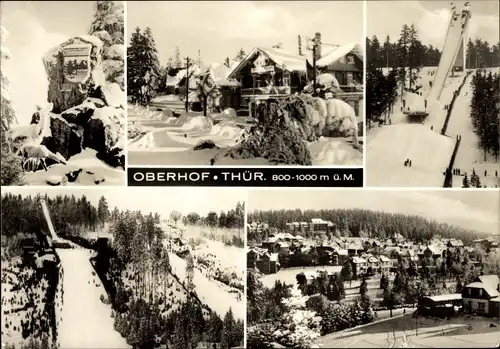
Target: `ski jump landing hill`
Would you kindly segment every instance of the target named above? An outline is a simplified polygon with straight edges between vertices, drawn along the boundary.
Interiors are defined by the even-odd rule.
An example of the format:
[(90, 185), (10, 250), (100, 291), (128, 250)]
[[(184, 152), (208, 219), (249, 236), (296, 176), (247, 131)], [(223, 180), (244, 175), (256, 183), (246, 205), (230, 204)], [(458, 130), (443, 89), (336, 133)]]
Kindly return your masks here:
[(49, 232), (48, 240), (50, 245), (57, 249), (57, 253), (60, 259), (63, 272), (62, 283), (58, 296), (62, 300), (62, 307), (56, 306), (56, 316), (58, 320), (58, 344), (60, 348), (75, 349), (90, 348), (131, 348), (114, 328), (111, 307), (103, 303), (99, 298), (107, 294), (98, 278), (94, 277), (94, 271), (90, 263), (91, 252), (57, 236), (50, 215), (46, 201), (42, 198), (41, 202), (42, 210), (48, 226)]
[[(441, 136), (440, 132), (446, 120), (447, 112), (443, 107), (452, 101), (454, 92), (458, 90), (463, 81), (463, 77), (458, 76), (454, 80), (454, 71), (465, 71), (465, 53), (468, 26), (471, 15), (469, 5), (467, 1), (459, 11), (452, 3), (452, 12), (439, 64), (437, 69), (423, 68), (422, 73), (432, 76), (428, 87), (423, 84), (422, 95), (406, 91), (396, 103), (391, 116), (391, 125), (371, 130), (367, 137), (367, 177), (368, 185), (375, 186), (413, 186), (442, 187), (445, 179), (444, 174), (449, 166), (453, 153), (457, 151), (456, 146), (456, 137)], [(426, 116), (421, 123), (411, 123), (409, 116), (414, 115)], [(412, 161), (412, 167), (405, 167), (404, 162), (408, 159)], [(423, 80), (428, 76), (422, 76)]]

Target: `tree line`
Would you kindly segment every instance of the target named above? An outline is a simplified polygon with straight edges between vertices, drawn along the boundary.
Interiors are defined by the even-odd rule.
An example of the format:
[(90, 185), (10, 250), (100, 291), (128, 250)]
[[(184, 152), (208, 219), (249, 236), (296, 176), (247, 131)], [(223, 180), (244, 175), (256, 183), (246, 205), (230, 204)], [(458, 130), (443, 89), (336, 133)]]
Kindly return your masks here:
[[(441, 51), (432, 45), (426, 45), (415, 39), (412, 34), (417, 31), (413, 25), (410, 26), (404, 25), (402, 30), (402, 37), (396, 42), (392, 42), (388, 34), (382, 44), (376, 34), (371, 38), (366, 38), (366, 49), (368, 65), (372, 65), (376, 68), (398, 68), (402, 66), (411, 66), (407, 63), (414, 63), (423, 67), (438, 66), (441, 55)], [(500, 43), (495, 44), (491, 44), (478, 38), (473, 41), (469, 38), (466, 47), (466, 69), (470, 69), (496, 67), (500, 66)], [(405, 41), (405, 36), (407, 32), (411, 33), (410, 39)], [(410, 43), (409, 49), (404, 47)]]
[(48, 226), (42, 211), (41, 204), (42, 197), (46, 201), (54, 228), (56, 233), (60, 233), (72, 235), (80, 235), (81, 229), (94, 230), (102, 226), (111, 216), (117, 214), (117, 210), (110, 212), (105, 197), (101, 197), (97, 206), (91, 203), (84, 194), (78, 198), (73, 195), (58, 195), (53, 198), (39, 195), (33, 196), (22, 196), (21, 194), (15, 195), (11, 193), (3, 194), (1, 201), (2, 205), (2, 209), (0, 213), (2, 229), (2, 235), (11, 236), (21, 233), (34, 233), (42, 230), (48, 233)]
[[(293, 210), (284, 210), (256, 211), (248, 214), (248, 223), (255, 222), (259, 223), (264, 222), (274, 229), (287, 230), (286, 223), (295, 222), (311, 222), (311, 219), (319, 217), (334, 224), (327, 234), (348, 237), (367, 237), (385, 239), (399, 233), (408, 239), (418, 242), (425, 242), (431, 240), (433, 236), (440, 236), (444, 238), (453, 238), (460, 239), (465, 243), (470, 243), (474, 239), (485, 235), (479, 232), (444, 223), (418, 216), (361, 209), (339, 209), (305, 210), (297, 209)], [(248, 231), (248, 241), (262, 241), (272, 230), (260, 232)], [(300, 229), (294, 233), (303, 235), (311, 234), (308, 230)]]
[(228, 212), (222, 211), (218, 213), (214, 211), (210, 211), (206, 216), (202, 216), (196, 212), (191, 212), (184, 216), (175, 211), (171, 213), (170, 217), (176, 224), (181, 218), (185, 225), (206, 225), (211, 227), (228, 228), (243, 228), (244, 222), (245, 209), (244, 202), (238, 202), (235, 208), (227, 211)]
[(471, 83), (472, 91), (472, 96), (470, 105), (471, 109), (470, 116), (475, 133), (478, 138), (480, 147), (484, 150), (484, 160), (485, 162), (488, 154), (492, 154), (497, 162), (500, 146), (499, 120), (500, 106), (500, 85), (499, 75), (495, 73), (477, 70), (474, 75)]

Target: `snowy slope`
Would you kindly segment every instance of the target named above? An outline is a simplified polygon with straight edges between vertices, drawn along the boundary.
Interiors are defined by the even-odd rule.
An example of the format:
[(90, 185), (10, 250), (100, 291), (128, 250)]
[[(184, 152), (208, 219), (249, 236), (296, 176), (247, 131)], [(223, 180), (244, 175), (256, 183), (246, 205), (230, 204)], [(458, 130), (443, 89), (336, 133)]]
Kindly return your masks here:
[[(366, 161), (367, 185), (371, 186), (432, 187), (439, 187), (443, 185), (444, 178), (443, 173), (448, 165), (454, 146), (454, 139), (442, 136), (436, 130), (432, 131), (427, 125), (416, 124), (395, 124), (390, 126), (385, 126), (371, 131), (370, 135), (367, 139), (367, 154)], [(405, 167), (403, 162), (409, 158), (412, 162), (412, 167)]]
[(81, 248), (72, 249), (57, 249), (64, 273), (63, 284), (63, 304), (62, 311), (56, 310), (56, 315), (60, 322), (58, 330), (59, 334), (58, 340), (61, 348), (69, 349), (100, 348), (129, 348), (126, 342), (113, 327), (113, 319), (111, 315), (111, 307), (105, 304), (99, 299), (102, 294), (106, 297), (106, 293), (97, 275), (93, 276), (93, 269), (90, 263), (91, 251)]

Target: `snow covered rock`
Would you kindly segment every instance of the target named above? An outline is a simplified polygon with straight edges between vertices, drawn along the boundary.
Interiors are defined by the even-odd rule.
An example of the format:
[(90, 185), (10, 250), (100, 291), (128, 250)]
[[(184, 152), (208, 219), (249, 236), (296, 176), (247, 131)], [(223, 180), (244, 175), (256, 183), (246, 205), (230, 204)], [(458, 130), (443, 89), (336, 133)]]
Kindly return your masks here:
[(108, 106), (116, 108), (123, 108), (125, 103), (124, 98), (124, 94), (120, 87), (117, 83), (111, 83), (107, 82), (101, 86), (97, 86), (95, 94)]
[(96, 36), (83, 35), (83, 36), (71, 38), (53, 49), (47, 53), (43, 60), (49, 81), (48, 96), (48, 101), (53, 103), (53, 112), (58, 113), (80, 104), (88, 97), (87, 93), (91, 87), (101, 83), (94, 78), (100, 76), (99, 71), (102, 71), (102, 61), (103, 42)]
[[(66, 159), (81, 152), (83, 148), (83, 127), (80, 127), (76, 124), (70, 123), (60, 116), (58, 117), (52, 117), (50, 122), (51, 136), (43, 138), (42, 145), (45, 145), (48, 149), (54, 153), (59, 153)], [(47, 165), (51, 166), (48, 162)]]

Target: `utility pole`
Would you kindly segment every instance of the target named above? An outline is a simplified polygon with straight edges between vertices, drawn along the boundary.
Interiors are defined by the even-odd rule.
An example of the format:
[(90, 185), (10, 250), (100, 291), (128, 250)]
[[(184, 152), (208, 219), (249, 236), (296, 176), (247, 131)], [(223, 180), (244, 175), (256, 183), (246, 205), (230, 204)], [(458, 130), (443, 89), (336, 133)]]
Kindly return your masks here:
[(313, 56), (313, 95), (317, 94), (316, 93), (316, 39), (314, 39), (313, 44), (312, 50)]
[(189, 63), (189, 57), (184, 58), (186, 59), (186, 99), (185, 106), (186, 114), (189, 110)]

